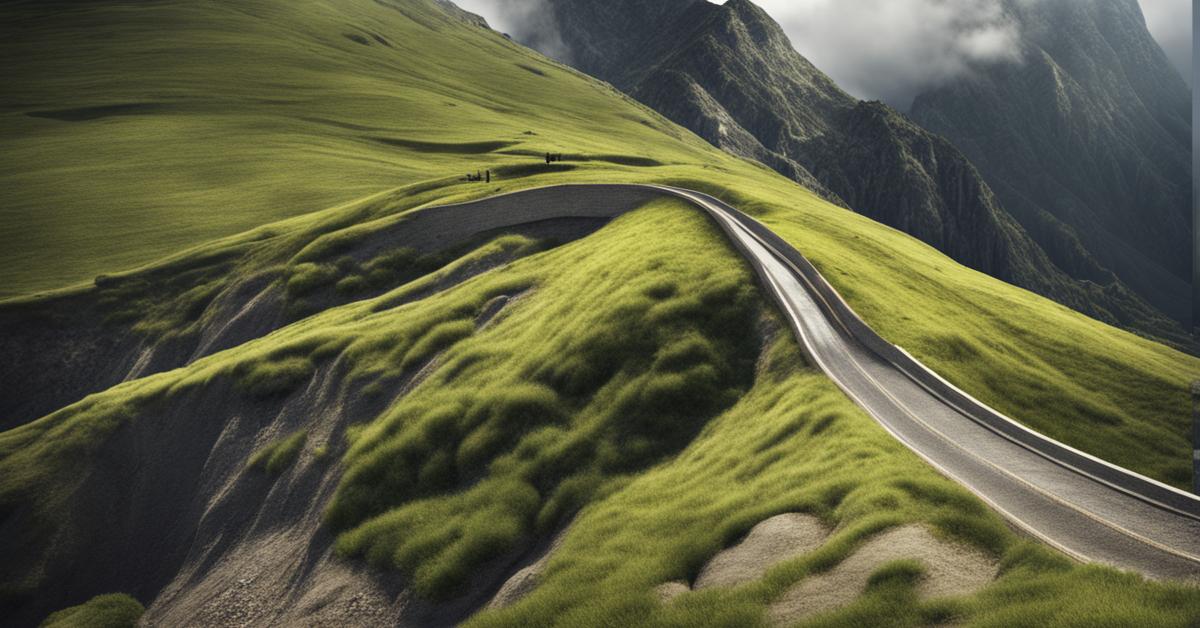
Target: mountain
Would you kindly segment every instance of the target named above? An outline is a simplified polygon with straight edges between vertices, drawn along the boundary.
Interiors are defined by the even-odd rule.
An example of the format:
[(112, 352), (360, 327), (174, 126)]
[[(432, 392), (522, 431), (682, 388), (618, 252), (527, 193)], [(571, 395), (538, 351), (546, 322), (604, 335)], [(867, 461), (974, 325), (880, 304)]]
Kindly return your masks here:
[(570, 64), (605, 80), (717, 146), (735, 154), (760, 161), (831, 200), (922, 239), (963, 264), (1047, 296), (1101, 320), (1187, 343), (1181, 329), (1118, 281), (1081, 247), (1059, 244), (1053, 259), (1006, 210), (971, 162), (950, 141), (923, 128), (881, 102), (858, 102), (795, 50), (780, 26), (762, 9), (748, 0), (732, 0), (721, 6), (700, 0), (646, 3), (629, 0), (551, 0), (546, 4)]
[(1096, 265), (1077, 266), (1081, 250), (1160, 310), (1183, 322), (1190, 318), (1191, 238), (1191, 93), (1149, 32), (1137, 0), (1097, 0), (1081, 2), (1007, 0), (1003, 7), (1022, 33), (1020, 63), (995, 63), (916, 97), (910, 115), (922, 126), (951, 140), (973, 161), (1003, 204), (1059, 266), (1076, 278), (1105, 282)]
[[(1104, 324), (966, 267), (908, 235), (823, 200), (776, 172), (719, 150), (609, 86), (518, 45), (436, 0), (156, 0), (0, 2), (0, 59), (4, 82), (22, 90), (0, 92), (0, 193), (25, 199), (7, 219), (77, 227), (34, 245), (5, 233), (4, 261), (18, 244), (39, 263), (0, 271), (57, 287), (60, 256), (87, 263), (86, 282), (0, 304), (0, 625), (129, 626), (137, 614), (147, 626), (427, 626), (754, 625), (816, 581), (839, 593), (824, 603), (848, 623), (942, 622), (1100, 625), (1117, 613), (1145, 624), (1185, 626), (1200, 613), (1200, 590), (1082, 565), (1013, 532), (986, 503), (911, 453), (811, 364), (729, 240), (696, 208), (638, 193), (537, 191), (551, 185), (637, 182), (703, 189), (743, 208), (804, 252), (870, 325), (980, 400), (1070, 445), (1182, 488), (1191, 480), (1186, 386), (1200, 359)], [(783, 557), (793, 561), (756, 583), (683, 593), (744, 537), (794, 549), (732, 562), (761, 572)], [(950, 561), (982, 588), (949, 607), (922, 597)], [(176, 234), (181, 220), (221, 221), (235, 209), (255, 226), (228, 235)], [(540, 209), (571, 217), (492, 228), (504, 216), (538, 217)], [(107, 247), (78, 248), (77, 231)], [(938, 560), (921, 580), (914, 561)], [(795, 556), (797, 539), (820, 549)], [(135, 268), (109, 254), (124, 247)]]

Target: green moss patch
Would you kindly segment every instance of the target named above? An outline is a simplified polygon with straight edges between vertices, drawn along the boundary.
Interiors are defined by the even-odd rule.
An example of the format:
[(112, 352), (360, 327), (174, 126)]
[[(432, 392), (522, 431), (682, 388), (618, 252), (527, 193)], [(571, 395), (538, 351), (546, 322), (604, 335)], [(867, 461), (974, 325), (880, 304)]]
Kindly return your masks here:
[(40, 624), (40, 628), (135, 628), (145, 608), (136, 600), (126, 594), (107, 594), (96, 596), (83, 604), (58, 611), (50, 615)]
[(267, 445), (255, 453), (247, 463), (247, 467), (264, 471), (272, 475), (278, 475), (295, 463), (303, 449), (308, 436), (307, 430), (299, 430), (284, 438)]

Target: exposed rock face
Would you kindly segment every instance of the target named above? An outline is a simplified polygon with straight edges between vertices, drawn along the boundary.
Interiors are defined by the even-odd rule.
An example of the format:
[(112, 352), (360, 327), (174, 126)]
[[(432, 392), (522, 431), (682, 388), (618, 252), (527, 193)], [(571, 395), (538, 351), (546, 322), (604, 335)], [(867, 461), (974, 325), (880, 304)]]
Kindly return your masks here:
[[(732, 0), (721, 6), (701, 0), (673, 0), (649, 3), (632, 0), (549, 0), (551, 19), (567, 52), (566, 62), (607, 81), (722, 149), (763, 163), (838, 203), (920, 238), (968, 266), (1052, 298), (1104, 321), (1179, 339), (1182, 330), (1127, 289), (1062, 225), (1016, 221), (1000, 204), (976, 168), (955, 146), (883, 104), (860, 102), (840, 89), (832, 80), (795, 51), (779, 24), (750, 0)], [(1042, 236), (1036, 243), (1027, 230), (1037, 228)], [(1053, 258), (1041, 246), (1053, 247)]]
[(1191, 213), (1190, 92), (1148, 31), (1137, 0), (1094, 0), (1087, 2), (1006, 0), (1005, 9), (1021, 27), (1023, 62), (997, 64), (916, 97), (911, 116), (923, 126), (950, 139), (971, 158), (1007, 208), (1059, 266), (1073, 277), (1108, 283), (1108, 269), (1150, 303), (1178, 320), (1186, 320), (1190, 307)]
[(851, 207), (863, 209), (871, 217), (920, 238), (962, 263), (1019, 285), (1046, 289), (1054, 270), (1013, 220), (996, 206), (992, 194), (972, 166), (946, 141), (923, 130), (880, 102), (865, 102), (837, 114), (841, 132), (824, 136), (805, 147), (813, 162), (813, 172), (841, 194)]

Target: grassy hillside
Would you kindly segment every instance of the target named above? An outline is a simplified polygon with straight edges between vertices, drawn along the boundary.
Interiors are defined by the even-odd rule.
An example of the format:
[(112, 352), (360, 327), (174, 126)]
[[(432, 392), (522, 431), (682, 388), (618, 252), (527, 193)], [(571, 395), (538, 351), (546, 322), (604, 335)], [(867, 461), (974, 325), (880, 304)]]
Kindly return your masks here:
[(901, 233), (814, 199), (799, 196), (785, 185), (769, 181), (753, 187), (722, 177), (716, 180), (681, 179), (678, 183), (710, 191), (755, 215), (808, 256), (862, 317), (889, 341), (901, 346), (961, 388), (1026, 425), (1090, 453), (1181, 488), (1191, 487), (1189, 398), (1188, 385), (1200, 376), (1200, 359), (1096, 321), (1053, 302), (961, 266), (927, 246)]
[(415, 181), (462, 176), (468, 171), (528, 160), (505, 154), (513, 151), (610, 153), (635, 151), (638, 157), (676, 161), (713, 160), (717, 154), (696, 150), (702, 142), (615, 97), (610, 90), (522, 52), (498, 35), (486, 36), (416, 2), (309, 2), (285, 5), (271, 0), (236, 2), (66, 2), (4, 3), (0, 11), (6, 34), (0, 46), (6, 85), (0, 104), (0, 298), (91, 280), (95, 275), (138, 265), (194, 244)]
[[(84, 280), (71, 297), (101, 304), (103, 333), (162, 344), (218, 321), (217, 295), (252, 280), (276, 286), (288, 314), (279, 331), (164, 373), (135, 379), (0, 435), (0, 519), (10, 543), (33, 552), (2, 571), (6, 596), (36, 596), (54, 561), (98, 551), (110, 530), (89, 528), (87, 480), (129, 470), (112, 461), (178, 446), (234, 448), (233, 485), (270, 489), (310, 473), (338, 480), (325, 517), (341, 555), (403, 573), (422, 599), (453, 597), (476, 570), (574, 522), (538, 591), (517, 606), (478, 616), (480, 625), (574, 624), (648, 617), (664, 624), (761, 623), (766, 605), (808, 574), (826, 571), (882, 530), (916, 522), (1000, 561), (1001, 578), (980, 593), (951, 603), (921, 601), (908, 577), (888, 577), (830, 623), (937, 623), (953, 616), (993, 626), (1052, 619), (1087, 626), (1102, 617), (1183, 625), (1200, 614), (1195, 589), (1146, 584), (1104, 569), (1077, 567), (1016, 538), (982, 503), (924, 466), (803, 362), (794, 341), (771, 331), (771, 317), (743, 264), (695, 211), (659, 202), (563, 247), (511, 235), (428, 260), (403, 249), (404, 242), (354, 258), (355, 248), (425, 207), (534, 186), (570, 182), (663, 182), (707, 190), (758, 216), (807, 254), (872, 325), (968, 391), (1025, 423), (1081, 448), (1179, 486), (1188, 483), (1187, 380), (1200, 375), (1200, 360), (1110, 327), (959, 265), (910, 237), (828, 203), (763, 167), (731, 158), (610, 90), (421, 2), (239, 2), (6, 4), (14, 36), (1, 45), (5, 58), (46, 43), (19, 72), (28, 97), (5, 104), (2, 169), (4, 283), (20, 293)], [(687, 593), (671, 606), (655, 605), (653, 586), (695, 576), (705, 561), (764, 517), (789, 511), (810, 512), (836, 531), (820, 551), (784, 564), (747, 588)], [(352, 426), (329, 423), (315, 410), (269, 423), (323, 377), (378, 406)], [(259, 431), (218, 443), (185, 437), (192, 430), (215, 430), (263, 416)], [(53, 318), (55, 299), (27, 298), (0, 305)], [(459, 182), (460, 173), (488, 168), (498, 175), (491, 185)], [(193, 244), (197, 247), (133, 273), (115, 273)], [(568, 161), (547, 169), (540, 154), (568, 152)], [(502, 266), (465, 283), (457, 271)], [(482, 320), (496, 302), (503, 316)]]
[[(771, 603), (798, 582), (825, 574), (883, 532), (915, 522), (952, 543), (968, 546), (999, 564), (999, 579), (974, 595), (929, 601), (918, 594), (920, 567), (910, 578), (882, 569), (865, 596), (821, 618), (828, 625), (918, 625), (952, 620), (987, 625), (1056, 621), (1084, 625), (1104, 620), (1184, 626), (1200, 613), (1200, 593), (1188, 587), (1148, 583), (1104, 569), (1080, 567), (1011, 533), (995, 513), (906, 450), (808, 364), (752, 284), (749, 271), (703, 216), (673, 201), (655, 203), (580, 241), (525, 258), (429, 297), (399, 306), (425, 279), (372, 299), (335, 307), (271, 335), (171, 372), (131, 382), (0, 436), (0, 509), (30, 517), (23, 543), (38, 549), (50, 539), (72, 539), (38, 555), (50, 574), (56, 560), (107, 538), (69, 505), (89, 483), (76, 469), (96, 466), (121, 433), (190, 433), (216, 413), (245, 406), (269, 417), (329, 371), (370, 395), (404, 391), (366, 421), (319, 439), (287, 437), (258, 450), (245, 446), (244, 467), (287, 446), (291, 457), (341, 479), (324, 517), (341, 555), (405, 574), (422, 600), (451, 601), (471, 587), (473, 574), (572, 523), (533, 594), (510, 608), (478, 614), (473, 625), (760, 625)], [(834, 532), (817, 552), (783, 562), (750, 586), (687, 593), (671, 604), (657, 603), (654, 588), (667, 581), (693, 579), (710, 557), (762, 519), (784, 512), (809, 512)], [(43, 572), (32, 569), (24, 582), (7, 582), (7, 596), (34, 594)], [(318, 407), (300, 419), (299, 430), (320, 430), (328, 409)], [(498, 316), (481, 323), (479, 318), (501, 294), (510, 300)], [(153, 543), (163, 522), (143, 522), (142, 542)], [(271, 472), (268, 483), (296, 481), (286, 465)], [(203, 391), (215, 388), (234, 398), (214, 406)], [(277, 385), (265, 390), (254, 383), (265, 372)], [(235, 484), (253, 483), (252, 470)]]

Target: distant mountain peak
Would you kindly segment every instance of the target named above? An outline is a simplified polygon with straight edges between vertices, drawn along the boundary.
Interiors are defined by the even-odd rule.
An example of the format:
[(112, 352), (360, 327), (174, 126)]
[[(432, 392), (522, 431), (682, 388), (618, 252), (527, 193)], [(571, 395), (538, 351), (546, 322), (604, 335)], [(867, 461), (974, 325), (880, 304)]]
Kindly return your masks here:
[(1083, 2), (1005, 0), (1005, 12), (1020, 25), (1023, 60), (1020, 64), (993, 65), (917, 96), (911, 114), (922, 125), (951, 139), (967, 153), (1004, 203), (1058, 263), (1079, 278), (1090, 278), (1095, 272), (1072, 262), (1082, 249), (1161, 310), (1182, 321), (1190, 314), (1191, 220), (1191, 93), (1149, 31), (1137, 0), (1098, 0)]
[[(571, 51), (573, 66), (605, 80), (726, 151), (762, 162), (825, 197), (920, 238), (967, 265), (1054, 298), (1112, 323), (1161, 319), (1143, 314), (1152, 310), (1117, 285), (1112, 291), (1098, 291), (1080, 282), (1115, 281), (1063, 223), (1037, 222), (1040, 245), (1051, 247), (1053, 261), (1019, 222), (1009, 215), (974, 164), (950, 142), (880, 102), (860, 103), (793, 48), (783, 28), (751, 0), (730, 0), (721, 6), (700, 0), (645, 2), (634, 0), (549, 0), (558, 32)], [(1012, 116), (1019, 121), (1030, 115), (1073, 116), (1079, 105), (1071, 96), (1074, 72), (1050, 65), (1039, 79), (1050, 87), (1036, 91), (1052, 102)], [(1114, 6), (1115, 17), (1105, 21), (1070, 19), (1057, 35), (1087, 28), (1097, 33), (1116, 30), (1133, 16), (1126, 0), (1097, 0)], [(1022, 11), (1079, 12), (1058, 1), (1003, 0), (1016, 20)], [(1027, 63), (992, 63), (1002, 71), (1016, 72)], [(1026, 46), (1035, 62), (1044, 55), (1037, 46)], [(1051, 134), (1062, 124), (1048, 124), (1044, 133)], [(987, 91), (986, 79), (976, 88)]]

